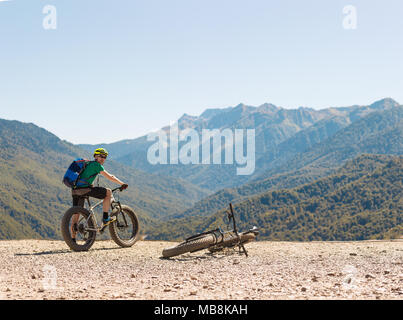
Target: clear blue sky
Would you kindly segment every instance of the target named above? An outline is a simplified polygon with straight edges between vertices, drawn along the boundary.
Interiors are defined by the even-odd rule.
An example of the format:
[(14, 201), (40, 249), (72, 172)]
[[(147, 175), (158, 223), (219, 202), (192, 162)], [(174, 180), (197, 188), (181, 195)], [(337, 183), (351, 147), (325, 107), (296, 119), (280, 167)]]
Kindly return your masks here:
[[(32, 122), (73, 143), (90, 143), (111, 142), (126, 138), (134, 138), (166, 125), (177, 119), (184, 113), (198, 115), (207, 108), (222, 108), (243, 103), (256, 106), (269, 102), (285, 108), (304, 106), (318, 109), (333, 106), (346, 106), (356, 104), (368, 104), (385, 97), (391, 97), (403, 104), (403, 0), (270, 1), (266, 0), (144, 0), (140, 1), (70, 0), (0, 0), (0, 118)], [(49, 4), (55, 6), (57, 11), (57, 30), (45, 30), (42, 25), (44, 17), (43, 8)], [(357, 11), (357, 29), (349, 30), (343, 29), (343, 8), (347, 5), (354, 5)]]

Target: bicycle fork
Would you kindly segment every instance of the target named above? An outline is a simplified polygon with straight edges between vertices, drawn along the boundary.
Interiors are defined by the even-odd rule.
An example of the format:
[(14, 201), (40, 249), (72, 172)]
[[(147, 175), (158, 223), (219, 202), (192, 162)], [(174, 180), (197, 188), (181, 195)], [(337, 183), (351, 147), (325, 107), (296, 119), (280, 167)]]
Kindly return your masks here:
[(235, 217), (234, 215), (232, 203), (229, 204), (231, 213), (232, 214), (228, 215), (230, 220), (232, 217), (233, 223), (233, 229), (236, 236), (238, 240), (238, 243), (239, 253), (241, 253), (241, 248), (246, 257), (248, 257), (248, 254), (244, 246), (238, 233), (237, 227), (236, 226)]

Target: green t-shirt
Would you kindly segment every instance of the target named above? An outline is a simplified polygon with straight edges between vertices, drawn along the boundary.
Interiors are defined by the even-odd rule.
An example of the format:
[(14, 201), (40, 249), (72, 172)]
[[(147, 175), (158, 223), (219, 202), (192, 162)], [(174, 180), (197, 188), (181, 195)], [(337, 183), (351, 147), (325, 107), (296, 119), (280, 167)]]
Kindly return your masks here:
[[(100, 172), (104, 171), (104, 167), (102, 165), (95, 161), (91, 161), (87, 166), (85, 170), (81, 173), (80, 178), (77, 184), (77, 187), (86, 187), (91, 186), (96, 177)], [(83, 180), (85, 181), (80, 181)]]

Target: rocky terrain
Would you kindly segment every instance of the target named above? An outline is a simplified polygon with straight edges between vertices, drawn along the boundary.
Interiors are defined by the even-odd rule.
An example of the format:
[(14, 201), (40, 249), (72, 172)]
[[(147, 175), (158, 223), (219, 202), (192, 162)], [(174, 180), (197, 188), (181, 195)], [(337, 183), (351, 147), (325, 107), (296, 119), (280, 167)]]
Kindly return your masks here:
[(111, 241), (97, 241), (90, 251), (78, 253), (70, 251), (64, 242), (43, 240), (2, 240), (0, 244), (0, 299), (189, 299), (386, 299), (403, 300), (403, 241), (321, 242), (255, 242), (247, 245), (249, 258), (232, 251), (211, 255), (204, 251), (184, 255), (170, 259), (161, 259), (162, 249), (173, 244), (169, 242), (155, 241), (141, 241), (128, 249), (121, 249)]

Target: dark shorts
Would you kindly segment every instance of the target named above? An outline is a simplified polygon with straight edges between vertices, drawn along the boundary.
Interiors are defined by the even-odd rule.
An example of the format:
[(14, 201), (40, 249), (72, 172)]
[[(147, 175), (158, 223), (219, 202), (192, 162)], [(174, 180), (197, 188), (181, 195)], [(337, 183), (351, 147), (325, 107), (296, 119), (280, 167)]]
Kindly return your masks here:
[(103, 187), (92, 187), (90, 188), (82, 188), (76, 189), (72, 191), (73, 202), (73, 206), (83, 206), (84, 202), (84, 197), (88, 197), (87, 196), (99, 199), (103, 199), (106, 197), (107, 193), (107, 189)]

